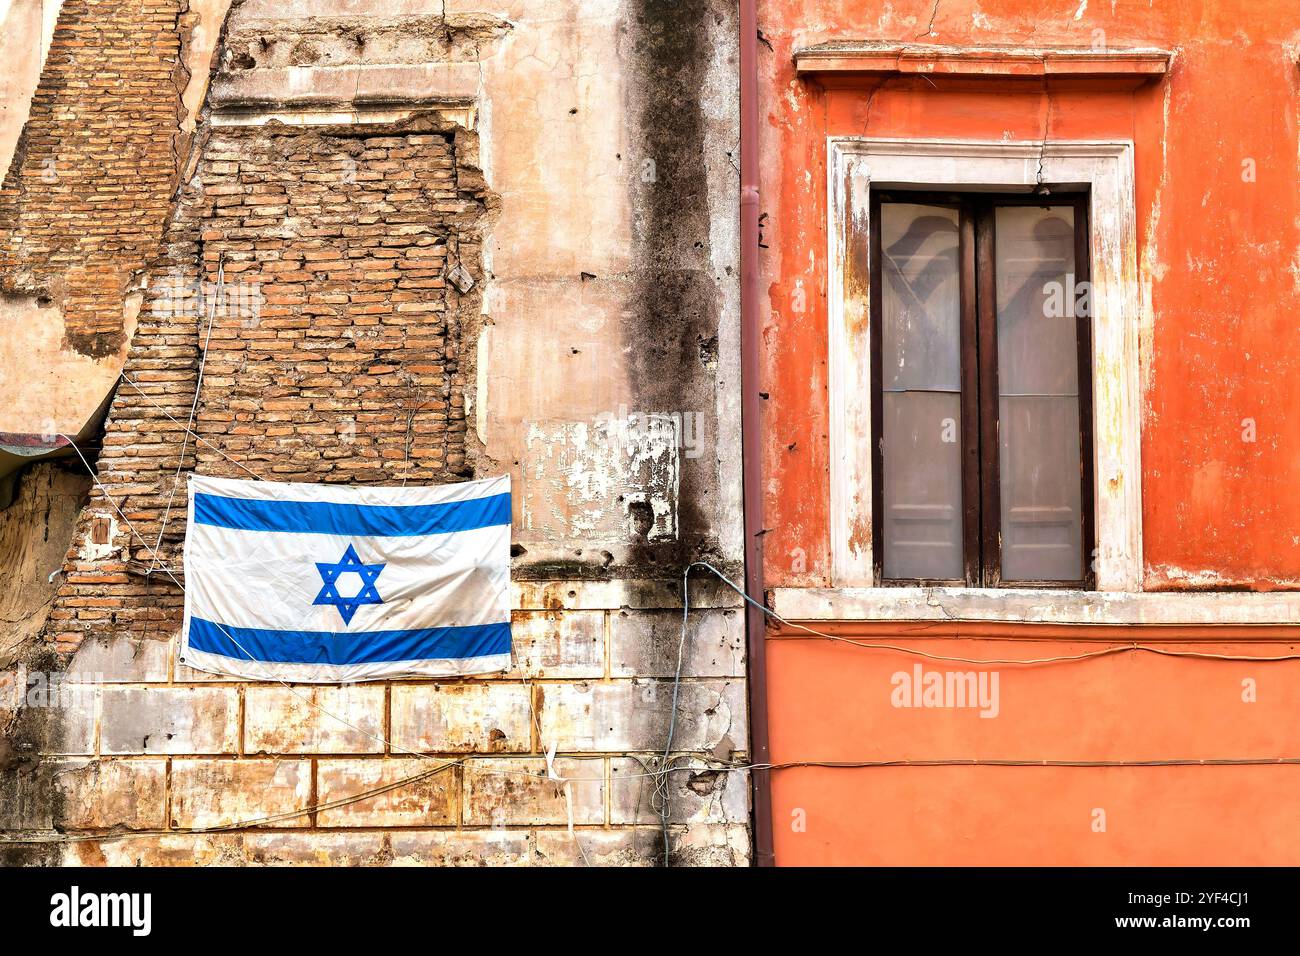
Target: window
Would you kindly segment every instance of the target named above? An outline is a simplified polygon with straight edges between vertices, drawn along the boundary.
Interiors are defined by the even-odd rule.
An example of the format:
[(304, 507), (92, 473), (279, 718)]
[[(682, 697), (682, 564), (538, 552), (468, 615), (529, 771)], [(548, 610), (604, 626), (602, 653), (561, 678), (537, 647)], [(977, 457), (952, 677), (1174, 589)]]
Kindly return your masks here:
[(1093, 587), (1092, 407), (1087, 194), (1067, 191), (1038, 196), (888, 191), (872, 190), (870, 209), (873, 498), (872, 517), (877, 583)]

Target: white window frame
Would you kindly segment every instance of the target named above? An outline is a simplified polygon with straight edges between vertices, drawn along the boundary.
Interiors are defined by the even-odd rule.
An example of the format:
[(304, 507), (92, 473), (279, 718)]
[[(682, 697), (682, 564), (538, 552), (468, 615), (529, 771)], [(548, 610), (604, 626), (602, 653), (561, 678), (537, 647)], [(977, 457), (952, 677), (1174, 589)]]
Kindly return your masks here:
[[(831, 587), (771, 589), (773, 610), (788, 619), (810, 621), (1026, 621), (1062, 624), (1263, 625), (1300, 623), (1300, 592), (1142, 592), (1141, 345), (1149, 315), (1139, 289), (1132, 141), (1084, 141), (1020, 142), (832, 137), (828, 141), (829, 215), (829, 327)], [(872, 539), (871, 369), (869, 284), (847, 274), (845, 257), (853, 242), (869, 242), (869, 188), (928, 187), (953, 190), (1028, 191), (1040, 184), (1090, 187), (1090, 222), (1096, 554), (1096, 590), (944, 587), (875, 587)]]
[(832, 582), (835, 587), (871, 587), (875, 580), (872, 536), (871, 360), (869, 291), (863, 283), (846, 283), (844, 263), (853, 242), (869, 242), (869, 190), (899, 186), (974, 191), (1030, 191), (1040, 183), (1090, 187), (1090, 221), (1096, 553), (1096, 588), (1100, 591), (1140, 591), (1142, 567), (1140, 428), (1140, 350), (1133, 143), (1121, 141), (1002, 142), (834, 137), (829, 139), (829, 324), (830, 458)]

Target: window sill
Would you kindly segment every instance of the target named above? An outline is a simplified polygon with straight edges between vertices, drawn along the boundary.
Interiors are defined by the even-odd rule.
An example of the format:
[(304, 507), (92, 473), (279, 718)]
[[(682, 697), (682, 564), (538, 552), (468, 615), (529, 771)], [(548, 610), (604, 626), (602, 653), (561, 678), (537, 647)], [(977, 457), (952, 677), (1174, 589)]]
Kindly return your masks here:
[(1264, 626), (1300, 623), (1300, 592), (1108, 592), (1059, 589), (987, 589), (956, 587), (892, 587), (884, 588), (774, 588), (769, 591), (772, 610), (789, 621), (936, 622), (1026, 623), (1051, 625), (1228, 626)]

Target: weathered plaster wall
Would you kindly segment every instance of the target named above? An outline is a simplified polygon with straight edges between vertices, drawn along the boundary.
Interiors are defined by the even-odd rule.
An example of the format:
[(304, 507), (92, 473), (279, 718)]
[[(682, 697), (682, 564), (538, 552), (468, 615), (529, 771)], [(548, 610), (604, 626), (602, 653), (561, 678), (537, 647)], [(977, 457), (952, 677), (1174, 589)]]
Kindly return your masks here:
[[(1300, 585), (1300, 503), (1291, 491), (1300, 475), (1300, 420), (1296, 416), (1300, 343), (1294, 331), (1300, 239), (1300, 71), (1297, 67), (1300, 15), (1293, 3), (983, 0), (850, 3), (833, 0), (760, 0), (762, 99), (766, 377), (767, 579), (770, 587), (830, 585), (826, 277), (826, 135), (1002, 140), (1131, 139), (1135, 144), (1139, 268), (1143, 387), (1143, 586), (1147, 589), (1293, 589)], [(773, 774), (777, 861), (794, 863), (937, 864), (1276, 864), (1296, 861), (1294, 785), (1285, 768), (957, 768), (901, 767), (852, 770), (802, 769)], [(1294, 756), (1298, 742), (1290, 730), (1300, 676), (1294, 663), (1217, 662), (1132, 654), (1046, 666), (1001, 665), (1001, 712), (984, 720), (972, 709), (894, 707), (892, 676), (918, 662), (913, 656), (800, 637), (792, 631), (769, 642), (773, 760), (1051, 759), (1114, 761)], [(1158, 47), (1176, 51), (1171, 74), (1132, 92), (1047, 92), (1034, 80), (971, 91), (917, 77), (829, 90), (794, 75), (793, 49), (837, 39), (956, 45)], [(1295, 653), (1288, 628), (1108, 628), (857, 622), (836, 626), (847, 637), (959, 657), (1024, 659), (1077, 655), (1117, 641), (1148, 642), (1166, 649), (1266, 657)], [(926, 671), (991, 669), (926, 661)], [(1105, 810), (1108, 829), (1095, 830), (1095, 810)]]
[(736, 225), (734, 12), (728, 3), (606, 2), (557, 10), (554, 4), (515, 2), (495, 11), (512, 22), (525, 23), (484, 65), (483, 156), (501, 205), (486, 252), (491, 281), (485, 305), (484, 349), (491, 355), (475, 417), (489, 454), (505, 466), (520, 461), (518, 539), (542, 574), (566, 570), (584, 575), (681, 569), (690, 557), (707, 556), (733, 566), (739, 557), (738, 308)]
[(19, 137), (27, 120), (32, 98), (36, 90), (63, 0), (1, 0), (0, 5), (0, 56), (7, 66), (0, 78), (0, 169), (8, 169)]
[(181, 5), (173, 0), (140, 0), (136, 3), (106, 5), (95, 0), (64, 3), (30, 113), (0, 195), (0, 286), (6, 293), (48, 299), (63, 309), (68, 344), (87, 357), (103, 357), (121, 349), (124, 339), (124, 307), (132, 277), (144, 265), (158, 241), (175, 179), (179, 98), (177, 58), (181, 47)]
[[(11, 734), (13, 775), (0, 809), (8, 828), (135, 831), (134, 837), (14, 850), (16, 859), (79, 862), (649, 863), (662, 856), (650, 768), (666, 739), (679, 634), (681, 568), (700, 555), (735, 573), (740, 559), (735, 277), (734, 18), (730, 3), (603, 2), (564, 9), (538, 2), (369, 4), (340, 0), (281, 5), (252, 0), (234, 4), (178, 202), (151, 270), (124, 371), (140, 388), (120, 386), (108, 418), (99, 472), (137, 536), (99, 493), (82, 515), (45, 641), (85, 693), (68, 707), (25, 709)], [(237, 684), (188, 670), (175, 662), (181, 590), (151, 566), (177, 464), (190, 408), (205, 320), (188, 291), (217, 282), (219, 263), (236, 302), (216, 313), (196, 426), (209, 445), (190, 443), (183, 470), (240, 475), (226, 455), (267, 478), (374, 483), (445, 480), (510, 471), (516, 485), (516, 669), (496, 678), (307, 689), (308, 704), (280, 685)], [(737, 863), (748, 861), (748, 778), (705, 769), (701, 758), (744, 761), (747, 745), (742, 616), (724, 587), (696, 586), (674, 749), (693, 755), (671, 779), (674, 863)], [(293, 812), (429, 769), (406, 749), (464, 763), (387, 794), (325, 811)], [(208, 835), (179, 832), (282, 813), (272, 828)], [(157, 564), (176, 567), (184, 523), (173, 508)], [(536, 777), (554, 747), (557, 773), (572, 778), (573, 835), (563, 790)], [(390, 747), (348, 729), (324, 710), (392, 741)]]
[[(0, 386), (6, 399), (0, 406), (0, 432), (16, 435), (40, 435), (50, 445), (61, 435), (80, 436), (115, 385), (125, 352), (125, 345), (109, 355), (94, 357), (67, 347), (67, 325), (63, 310), (46, 297), (0, 294), (0, 325), (5, 334), (0, 339)], [(133, 296), (126, 304), (122, 321), (126, 339), (134, 332), (139, 299)]]
[(26, 469), (18, 481), (12, 503), (0, 512), (0, 634), (0, 668), (8, 667), (43, 627), (47, 611), (60, 585), (58, 576), (77, 517), (86, 500), (91, 481), (82, 468), (75, 470), (64, 463), (43, 462)]
[[(1153, 5), (1135, 0), (1096, 4), (1007, 0), (895, 4), (765, 0), (760, 4), (764, 101), (763, 166), (767, 370), (773, 398), (767, 407), (770, 532), (766, 546), (769, 580), (799, 586), (829, 583), (826, 335), (825, 135), (1004, 139), (1124, 138), (1135, 141), (1140, 274), (1145, 303), (1140, 322), (1144, 349), (1143, 524), (1145, 588), (1300, 588), (1300, 501), (1288, 491), (1300, 477), (1300, 420), (1286, 412), (1300, 400), (1300, 349), (1288, 323), (1300, 300), (1300, 187), (1297, 176), (1300, 15), (1287, 3), (1246, 4), (1229, 0)], [(794, 74), (792, 50), (837, 38), (961, 45), (1160, 47), (1177, 52), (1170, 76), (1131, 93), (1046, 95), (1035, 82), (995, 96), (938, 90), (917, 77), (827, 94)]]
[[(177, 164), (193, 129), (193, 112), (204, 91), (215, 37), (229, 0), (200, 0), (187, 4), (70, 5), (17, 1), (6, 10), (0, 57), (7, 63), (0, 129), (0, 165), (6, 172), (0, 207), (0, 433), (37, 438), (44, 447), (54, 445), (57, 435), (88, 436), (95, 428), (124, 361), (140, 305), (139, 283), (158, 241), (176, 181)], [(17, 463), (4, 459), (0, 472), (7, 472)]]

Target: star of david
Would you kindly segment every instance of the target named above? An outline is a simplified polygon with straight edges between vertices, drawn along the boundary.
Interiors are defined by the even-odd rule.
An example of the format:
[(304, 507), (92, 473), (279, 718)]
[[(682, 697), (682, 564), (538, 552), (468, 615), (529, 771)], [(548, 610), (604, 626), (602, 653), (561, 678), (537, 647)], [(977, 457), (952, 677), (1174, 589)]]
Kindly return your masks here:
[[(345, 625), (349, 624), (357, 609), (363, 605), (384, 603), (375, 586), (375, 582), (386, 563), (366, 564), (361, 562), (353, 547), (350, 543), (342, 558), (336, 563), (315, 563), (324, 583), (312, 605), (336, 605)], [(338, 590), (338, 579), (344, 573), (355, 573), (360, 576), (362, 584), (360, 591), (353, 597), (342, 597)]]

